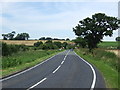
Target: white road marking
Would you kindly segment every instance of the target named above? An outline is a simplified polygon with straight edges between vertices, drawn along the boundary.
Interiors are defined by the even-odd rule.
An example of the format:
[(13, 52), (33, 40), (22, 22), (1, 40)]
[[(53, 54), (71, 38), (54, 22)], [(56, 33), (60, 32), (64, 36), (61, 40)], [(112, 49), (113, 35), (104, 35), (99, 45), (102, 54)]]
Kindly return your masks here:
[(65, 61), (66, 57), (66, 55), (63, 60)]
[(57, 70), (58, 72), (58, 70), (64, 62), (65, 61), (67, 56), (70, 51), (68, 51), (68, 52), (65, 56), (62, 62), (61, 61), (61, 65), (57, 67), (58, 68), (54, 70), (53, 72), (54, 74)]
[[(34, 66), (30, 68), (16, 74), (5, 78), (0, 80), (0, 82), (3, 81), (7, 80), (14, 77), (24, 73), (35, 68), (44, 63), (48, 61), (54, 57), (57, 56), (55, 55), (42, 62), (41, 63)], [(57, 54), (58, 55), (61, 53), (63, 52), (61, 52)]]
[(65, 62), (63, 61), (60, 63), (63, 64)]
[[(35, 87), (47, 79), (48, 78), (45, 78), (43, 79), (39, 82), (27, 89), (28, 90), (29, 90)], [(61, 66), (60, 64), (53, 72), (54, 74), (57, 70), (58, 72), (58, 70)], [(68, 52), (64, 58), (66, 58), (69, 52), (68, 50)]]
[(58, 70), (61, 66), (61, 65), (57, 67), (53, 72), (54, 74), (57, 70), (58, 72)]
[(43, 79), (34, 85), (27, 89), (28, 90), (29, 90), (35, 87), (47, 79), (48, 78), (45, 78)]
[(94, 69), (92, 65), (90, 64), (85, 60), (78, 55), (74, 52), (78, 57), (88, 65), (89, 65), (93, 73), (93, 80), (90, 90), (93, 90), (95, 88), (96, 78), (96, 74)]

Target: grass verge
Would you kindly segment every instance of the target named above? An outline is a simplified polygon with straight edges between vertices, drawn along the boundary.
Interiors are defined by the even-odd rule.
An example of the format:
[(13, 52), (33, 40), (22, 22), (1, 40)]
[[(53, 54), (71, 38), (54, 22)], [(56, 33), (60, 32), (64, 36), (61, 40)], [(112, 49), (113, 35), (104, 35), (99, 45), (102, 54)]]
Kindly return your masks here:
[[(4, 77), (18, 72), (31, 67), (34, 66), (39, 63), (53, 56), (59, 52), (61, 51), (55, 50), (51, 50), (47, 51), (43, 50), (41, 51), (32, 51), (20, 52), (8, 57), (4, 57), (2, 58), (2, 62), (3, 64), (1, 65), (7, 65), (7, 67), (3, 66), (3, 67), (4, 68), (0, 69), (2, 72), (2, 77)], [(15, 66), (14, 61), (17, 60), (21, 62), (20, 65), (16, 65)], [(10, 64), (11, 62), (11, 66)]]
[[(101, 52), (97, 50), (95, 52), (97, 53), (94, 56), (92, 55), (90, 53), (88, 53), (86, 49), (75, 50), (76, 53), (93, 65), (98, 68), (102, 74), (105, 80), (106, 86), (107, 88), (118, 88), (118, 71), (117, 71), (118, 67), (115, 66), (113, 66), (117, 60), (114, 60), (117, 59), (117, 56), (116, 57), (113, 57), (114, 56), (113, 53), (111, 54), (110, 55), (113, 55), (113, 56), (108, 57), (109, 55), (107, 56), (106, 54), (108, 54), (108, 52), (105, 51), (102, 51)], [(113, 57), (112, 60), (111, 57)], [(85, 53), (87, 53), (86, 55)], [(102, 55), (100, 56), (100, 54)], [(118, 64), (118, 61), (117, 64)], [(105, 53), (107, 53), (105, 54)], [(109, 53), (110, 53), (110, 52)], [(111, 61), (110, 61), (111, 60)]]

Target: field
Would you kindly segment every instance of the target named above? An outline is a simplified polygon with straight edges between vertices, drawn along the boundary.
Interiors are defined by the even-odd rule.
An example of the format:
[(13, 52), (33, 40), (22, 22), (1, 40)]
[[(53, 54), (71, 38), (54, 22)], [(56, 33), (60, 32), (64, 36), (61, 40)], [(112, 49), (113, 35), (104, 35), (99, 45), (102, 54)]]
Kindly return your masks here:
[(104, 41), (98, 44), (99, 49), (100, 48), (111, 49), (116, 49), (118, 46), (118, 42), (114, 41)]
[[(39, 42), (42, 41), (43, 43), (47, 41), (48, 40), (0, 40), (0, 42), (4, 42), (8, 44), (14, 44), (21, 45), (21, 44), (29, 46), (33, 46), (34, 44), (35, 43), (39, 41)], [(53, 42), (57, 42), (58, 41), (62, 43), (65, 42), (70, 43), (70, 41), (58, 40), (53, 40)]]
[(120, 57), (119, 53), (120, 55), (120, 50), (116, 48), (119, 46), (118, 42), (114, 41), (105, 41), (103, 42), (99, 44), (98, 43), (98, 47), (104, 49), (108, 49), (106, 51), (115, 53), (116, 55)]

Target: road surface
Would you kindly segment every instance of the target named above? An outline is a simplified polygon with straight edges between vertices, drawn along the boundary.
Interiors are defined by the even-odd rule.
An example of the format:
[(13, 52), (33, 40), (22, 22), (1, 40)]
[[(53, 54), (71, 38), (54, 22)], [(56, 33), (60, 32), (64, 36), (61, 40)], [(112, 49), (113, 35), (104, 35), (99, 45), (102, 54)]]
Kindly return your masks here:
[(105, 85), (104, 80), (102, 76), (98, 70), (93, 66), (78, 56), (74, 51), (70, 50), (66, 50), (66, 51), (60, 53), (50, 58), (36, 66), (22, 72), (9, 77), (5, 78), (1, 80), (0, 81), (1, 83), (2, 81), (2, 87), (3, 89), (8, 88), (24, 88), (28, 90), (36, 88), (88, 88), (92, 90), (92, 89), (97, 88), (105, 88)]

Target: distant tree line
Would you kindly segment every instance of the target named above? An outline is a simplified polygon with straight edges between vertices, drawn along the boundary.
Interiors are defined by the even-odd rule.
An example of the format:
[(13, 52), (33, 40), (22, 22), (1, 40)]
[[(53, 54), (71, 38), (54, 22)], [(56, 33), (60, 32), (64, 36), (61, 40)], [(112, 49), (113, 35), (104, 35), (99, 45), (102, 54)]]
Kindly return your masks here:
[[(2, 34), (3, 38), (3, 40), (28, 40), (30, 37), (31, 36), (27, 33), (18, 33), (17, 36), (15, 31), (13, 31), (11, 32), (6, 34)], [(70, 39), (69, 38), (63, 39), (56, 38), (46, 37), (42, 37), (38, 39), (41, 40), (64, 40), (69, 41)], [(35, 40), (37, 40), (36, 38)], [(15, 37), (15, 35), (16, 35), (16, 36)]]
[(74, 48), (74, 45), (68, 44), (70, 43), (64, 42), (62, 43), (58, 41), (59, 42), (54, 42), (51, 40), (49, 40), (44, 43), (40, 41), (41, 42), (37, 42), (33, 44), (35, 45), (32, 47), (31, 47), (24, 45), (19, 45), (7, 44), (3, 42), (0, 42), (0, 45), (2, 45), (1, 50), (2, 48), (2, 56), (9, 56), (20, 51), (35, 50), (47, 50), (62, 49), (69, 49)]
[(12, 33), (2, 34), (3, 38), (3, 40), (28, 40), (28, 38), (30, 38), (29, 34), (27, 33), (19, 33), (21, 34), (18, 33), (15, 37), (16, 32), (14, 31), (10, 32)]
[(41, 40), (64, 40), (69, 41), (70, 39), (69, 38), (63, 39), (56, 38), (46, 37), (42, 37), (38, 39)]
[(67, 49), (74, 48), (74, 46), (70, 44), (69, 44), (66, 42), (60, 43), (62, 42), (56, 41), (58, 42), (52, 42), (52, 40), (49, 40), (44, 43), (40, 41), (41, 42), (38, 42), (34, 43), (34, 47), (36, 47), (35, 50), (38, 49), (48, 50), (51, 49)]

